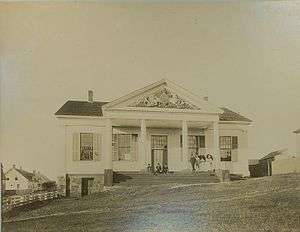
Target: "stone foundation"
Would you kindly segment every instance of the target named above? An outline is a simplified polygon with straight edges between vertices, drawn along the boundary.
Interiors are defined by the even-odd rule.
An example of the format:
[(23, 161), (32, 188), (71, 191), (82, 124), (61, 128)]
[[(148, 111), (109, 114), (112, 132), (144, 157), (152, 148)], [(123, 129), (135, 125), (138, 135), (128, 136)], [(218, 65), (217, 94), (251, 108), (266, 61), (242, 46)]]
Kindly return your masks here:
[(230, 181), (230, 174), (229, 170), (223, 170), (217, 169), (219, 170), (215, 170), (215, 173), (221, 182), (226, 182)]
[(59, 176), (57, 179), (57, 188), (58, 194), (62, 196), (66, 196), (66, 177), (64, 176)]
[[(85, 178), (91, 179), (90, 180), (87, 191), (89, 195), (90, 194), (99, 192), (103, 191), (104, 182), (104, 178), (103, 174), (89, 175), (74, 174), (70, 174), (68, 175), (69, 181), (70, 197), (81, 197), (82, 195), (82, 179)], [(64, 177), (59, 177), (58, 180), (58, 190), (61, 195), (66, 196), (66, 191), (67, 187), (66, 183), (67, 183), (65, 175)]]

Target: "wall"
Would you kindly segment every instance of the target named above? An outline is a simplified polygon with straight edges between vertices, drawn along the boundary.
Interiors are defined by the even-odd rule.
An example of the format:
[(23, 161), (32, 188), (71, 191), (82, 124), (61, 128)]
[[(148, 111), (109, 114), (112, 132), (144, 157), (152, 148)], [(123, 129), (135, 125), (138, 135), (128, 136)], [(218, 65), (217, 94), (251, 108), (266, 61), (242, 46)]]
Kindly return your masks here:
[(221, 162), (222, 166), (223, 169), (227, 169), (231, 171), (229, 173), (240, 174), (244, 176), (249, 176), (250, 174), (248, 168), (249, 151), (248, 148), (248, 126), (246, 125), (232, 124), (225, 123), (221, 123), (219, 128), (219, 132), (220, 136), (238, 136), (238, 144), (237, 157), (237, 161), (227, 162)]
[[(93, 123), (81, 122), (77, 124), (66, 126), (66, 173), (71, 174), (103, 174), (105, 167), (105, 121), (99, 120), (98, 119), (97, 124)], [(140, 128), (136, 127), (124, 127), (116, 129), (122, 133), (134, 133), (139, 135), (138, 141), (138, 157), (137, 161), (113, 161), (113, 169), (116, 171), (137, 171), (144, 170), (149, 162), (151, 164), (151, 135), (168, 135), (168, 163), (170, 171), (178, 171), (192, 168), (189, 163), (185, 162), (182, 156), (180, 142), (181, 128), (147, 128), (146, 145), (146, 153), (144, 157), (140, 140)], [(248, 142), (247, 125), (230, 124), (223, 124), (221, 123), (219, 127), (219, 132), (220, 136), (238, 136), (239, 145), (237, 162), (221, 162), (223, 169), (228, 169), (232, 173), (245, 175), (249, 175), (248, 166)], [(101, 159), (98, 161), (74, 161), (73, 158), (72, 133), (89, 132), (102, 134)], [(213, 129), (210, 127), (204, 131), (206, 139), (206, 153), (214, 154), (213, 141)], [(198, 129), (189, 128), (189, 134), (201, 134), (202, 132)]]
[[(103, 124), (95, 125), (90, 124), (82, 125), (70, 125), (66, 126), (66, 152), (65, 156), (66, 160), (66, 173), (71, 174), (103, 174), (105, 166), (105, 144), (104, 140), (105, 128), (104, 121)], [(100, 156), (101, 156), (100, 160), (86, 161), (79, 161), (81, 160), (75, 161), (73, 159), (73, 133), (97, 133), (102, 135), (101, 144), (101, 152)]]
[[(8, 178), (10, 179), (5, 181), (6, 189), (7, 190), (25, 190), (29, 189), (29, 181), (22, 175), (17, 171), (14, 169), (10, 169), (5, 175), (6, 180)], [(18, 179), (19, 180), (15, 180), (16, 176)], [(19, 183), (19, 188), (17, 188), (17, 186)]]
[(300, 155), (296, 156), (294, 156), (286, 157), (282, 159), (276, 157), (276, 158), (272, 163), (272, 174), (285, 174), (289, 173), (300, 172)]
[(102, 175), (69, 175), (70, 181), (70, 196), (73, 197), (80, 197), (82, 189), (81, 188), (82, 178), (93, 178), (93, 184), (89, 190), (89, 194), (100, 192), (103, 190), (104, 176)]

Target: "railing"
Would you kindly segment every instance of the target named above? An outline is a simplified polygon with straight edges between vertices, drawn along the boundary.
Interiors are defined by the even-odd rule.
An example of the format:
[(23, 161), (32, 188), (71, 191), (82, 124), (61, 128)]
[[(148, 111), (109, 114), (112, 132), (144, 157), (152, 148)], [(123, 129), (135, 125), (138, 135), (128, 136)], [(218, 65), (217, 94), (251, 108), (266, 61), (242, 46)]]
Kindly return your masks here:
[(13, 208), (29, 204), (40, 201), (50, 200), (51, 199), (58, 198), (58, 192), (56, 191), (52, 192), (48, 192), (32, 193), (24, 195), (17, 195), (6, 197), (3, 198), (2, 205), (2, 210), (5, 211), (9, 210)]

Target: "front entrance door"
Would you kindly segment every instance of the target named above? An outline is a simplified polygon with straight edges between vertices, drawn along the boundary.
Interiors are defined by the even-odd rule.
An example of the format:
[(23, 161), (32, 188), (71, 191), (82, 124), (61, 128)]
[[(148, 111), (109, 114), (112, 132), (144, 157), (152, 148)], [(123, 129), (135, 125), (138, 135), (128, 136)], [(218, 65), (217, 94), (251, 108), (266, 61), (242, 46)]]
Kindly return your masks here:
[(93, 182), (93, 178), (82, 178), (81, 189), (81, 195), (84, 196), (88, 195), (90, 192)]
[(168, 166), (167, 146), (168, 145), (167, 140), (168, 140), (166, 135), (152, 135), (151, 138), (151, 162), (152, 170), (155, 170), (156, 165), (159, 163), (162, 167), (164, 166)]

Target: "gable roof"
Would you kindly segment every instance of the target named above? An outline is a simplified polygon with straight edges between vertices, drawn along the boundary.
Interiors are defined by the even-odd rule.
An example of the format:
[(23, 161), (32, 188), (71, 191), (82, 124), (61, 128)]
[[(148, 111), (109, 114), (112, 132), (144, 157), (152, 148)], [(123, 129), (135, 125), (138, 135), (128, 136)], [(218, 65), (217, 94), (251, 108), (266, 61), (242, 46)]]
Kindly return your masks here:
[(22, 175), (28, 180), (31, 181), (35, 181), (33, 177), (34, 177), (34, 174), (26, 171), (22, 169), (16, 169), (18, 168), (14, 169), (17, 171)]
[(85, 101), (68, 101), (54, 114), (57, 115), (67, 115), (86, 116), (103, 116), (102, 110), (102, 106), (108, 103), (106, 102), (101, 102), (95, 101), (91, 102)]
[(270, 153), (260, 159), (260, 160), (264, 160), (273, 158), (278, 155), (282, 154), (286, 149), (280, 149), (282, 150), (277, 150)]
[[(86, 116), (94, 116), (99, 117), (103, 116), (102, 110), (102, 106), (108, 103), (106, 102), (101, 102), (95, 101), (91, 103), (92, 102), (84, 101), (68, 101), (54, 114), (58, 116), (61, 115)], [(220, 121), (237, 121), (248, 122), (252, 122), (251, 120), (227, 108), (223, 107), (219, 108), (225, 112), (221, 114), (220, 113), (219, 119), (220, 117)]]
[(220, 108), (224, 111), (219, 117), (221, 122), (222, 121), (238, 121), (247, 122), (251, 122), (253, 121), (249, 119), (229, 109), (224, 107), (222, 107)]

